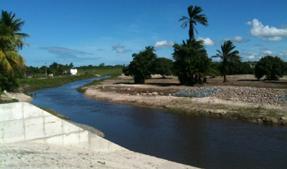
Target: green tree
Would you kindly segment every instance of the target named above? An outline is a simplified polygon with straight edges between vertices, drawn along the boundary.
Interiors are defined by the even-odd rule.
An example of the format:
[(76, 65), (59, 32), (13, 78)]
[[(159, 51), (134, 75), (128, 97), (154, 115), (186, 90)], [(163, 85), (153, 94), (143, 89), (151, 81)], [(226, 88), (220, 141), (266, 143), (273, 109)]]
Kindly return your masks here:
[(195, 39), (195, 31), (196, 31), (195, 27), (198, 23), (203, 25), (206, 26), (208, 25), (207, 17), (203, 14), (202, 13), (203, 11), (201, 7), (197, 6), (192, 6), (192, 5), (188, 7), (188, 18), (187, 16), (183, 16), (179, 21), (183, 22), (182, 23), (182, 27), (185, 28), (189, 25), (189, 40), (191, 40)]
[(221, 66), (221, 72), (224, 78), (223, 82), (226, 82), (227, 80), (226, 76), (231, 70), (232, 66), (236, 64), (236, 63), (240, 63), (240, 60), (239, 51), (234, 49), (236, 46), (231, 42), (233, 41), (227, 40), (229, 41), (225, 41), (223, 45), (221, 45), (221, 50), (217, 50), (217, 55), (215, 56), (220, 57), (221, 61), (222, 59)]
[(152, 47), (146, 47), (145, 50), (138, 52), (140, 53), (135, 53), (132, 55), (133, 59), (130, 63), (127, 68), (127, 70), (124, 69), (125, 72), (123, 73), (127, 74), (127, 73), (132, 76), (133, 76), (134, 80), (135, 83), (139, 84), (143, 84), (145, 81), (145, 79), (150, 78), (152, 73), (153, 64), (157, 56), (156, 55), (154, 52), (154, 48)]
[(173, 65), (173, 61), (167, 58), (161, 57), (163, 58), (156, 58), (153, 64), (153, 73), (155, 74), (159, 74), (164, 78), (166, 78), (164, 77), (172, 74)]
[(202, 41), (190, 40), (186, 41), (188, 42), (183, 42), (183, 44), (175, 44), (174, 47), (173, 57), (175, 61), (174, 62), (174, 67), (175, 73), (178, 77), (179, 81), (183, 84), (188, 85), (193, 85), (197, 83), (201, 83), (204, 82), (203, 78), (207, 73), (209, 69), (210, 61), (208, 57)]
[(279, 80), (279, 78), (283, 76), (285, 67), (284, 63), (279, 57), (269, 56), (265, 56), (258, 61), (255, 66), (255, 76), (258, 80), (265, 76), (265, 79), (270, 80)]
[[(15, 14), (7, 12), (8, 11), (2, 11), (0, 18), (0, 70), (1, 74), (0, 83), (0, 87), (3, 89), (7, 89), (7, 86), (11, 85), (15, 85), (16, 87), (16, 80), (14, 80), (19, 74), (20, 71), (24, 69), (24, 63), (23, 59), (19, 53), (18, 54), (18, 49), (22, 48), (24, 44), (24, 38), (28, 36), (27, 34), (23, 33), (20, 32), (22, 27), (24, 23), (21, 19), (16, 18)], [(7, 78), (9, 82), (15, 82), (15, 84), (11, 84), (7, 85)]]

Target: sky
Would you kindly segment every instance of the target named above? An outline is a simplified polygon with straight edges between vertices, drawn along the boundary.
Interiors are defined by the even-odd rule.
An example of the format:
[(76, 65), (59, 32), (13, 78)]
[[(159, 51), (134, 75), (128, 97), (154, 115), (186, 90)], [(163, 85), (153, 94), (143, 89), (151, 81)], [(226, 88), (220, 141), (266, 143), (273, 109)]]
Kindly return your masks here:
[(31, 35), (25, 39), (26, 45), (20, 52), (24, 58), (27, 65), (37, 66), (48, 65), (55, 61), (64, 64), (72, 62), (76, 66), (85, 65), (97, 65), (101, 63), (110, 64), (128, 64), (132, 59), (132, 54), (141, 51), (147, 46), (154, 46), (159, 57), (163, 57), (172, 58), (173, 46), (174, 43), (180, 43), (188, 38), (188, 29), (183, 29), (179, 20), (182, 16), (187, 16), (187, 7), (190, 5), (197, 5), (202, 7), (204, 13), (208, 19), (208, 26), (206, 27), (199, 25), (196, 26), (197, 31), (196, 38), (204, 41), (209, 57), (214, 56), (222, 43), (226, 40), (232, 40), (235, 44), (243, 61), (252, 61), (257, 60), (264, 56), (270, 54), (278, 56), (287, 61), (287, 0), (224, 0), (0, 0), (0, 10), (7, 10), (15, 13), (17, 17), (25, 21), (22, 31)]

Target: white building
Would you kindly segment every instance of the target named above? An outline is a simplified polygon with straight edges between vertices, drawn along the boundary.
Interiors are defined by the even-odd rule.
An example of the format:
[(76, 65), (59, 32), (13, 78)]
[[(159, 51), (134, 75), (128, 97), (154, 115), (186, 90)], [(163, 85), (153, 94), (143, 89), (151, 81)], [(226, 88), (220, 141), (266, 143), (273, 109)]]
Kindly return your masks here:
[(73, 75), (77, 75), (77, 71), (78, 73), (77, 69), (73, 68), (71, 69), (70, 70), (70, 74)]

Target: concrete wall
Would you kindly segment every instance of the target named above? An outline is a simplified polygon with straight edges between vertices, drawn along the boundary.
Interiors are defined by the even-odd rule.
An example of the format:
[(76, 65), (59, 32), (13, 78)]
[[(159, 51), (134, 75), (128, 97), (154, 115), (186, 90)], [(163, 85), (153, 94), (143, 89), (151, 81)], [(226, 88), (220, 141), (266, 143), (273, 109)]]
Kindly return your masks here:
[(73, 146), (77, 146), (92, 149), (99, 152), (109, 152), (117, 150), (123, 150), (124, 148), (117, 145), (89, 131), (79, 127), (71, 123), (49, 113), (29, 103), (21, 102), (16, 102), (18, 103), (0, 104), (0, 143), (12, 143), (30, 141), (41, 143), (45, 143), (58, 145)]

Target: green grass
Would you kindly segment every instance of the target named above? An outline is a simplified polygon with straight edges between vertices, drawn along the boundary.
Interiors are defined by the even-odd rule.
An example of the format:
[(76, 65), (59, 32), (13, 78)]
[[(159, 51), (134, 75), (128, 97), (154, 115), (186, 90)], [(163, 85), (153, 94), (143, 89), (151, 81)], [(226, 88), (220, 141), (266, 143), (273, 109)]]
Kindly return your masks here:
[(120, 68), (108, 68), (105, 67), (101, 68), (97, 68), (86, 70), (79, 70), (79, 75), (75, 76), (70, 76), (70, 75), (51, 78), (31, 78), (19, 79), (19, 83), (20, 87), (21, 88), (27, 93), (37, 90), (47, 88), (55, 87), (63, 85), (67, 83), (79, 80), (95, 77), (101, 75), (110, 74), (108, 75), (115, 76), (121, 74), (122, 69)]

